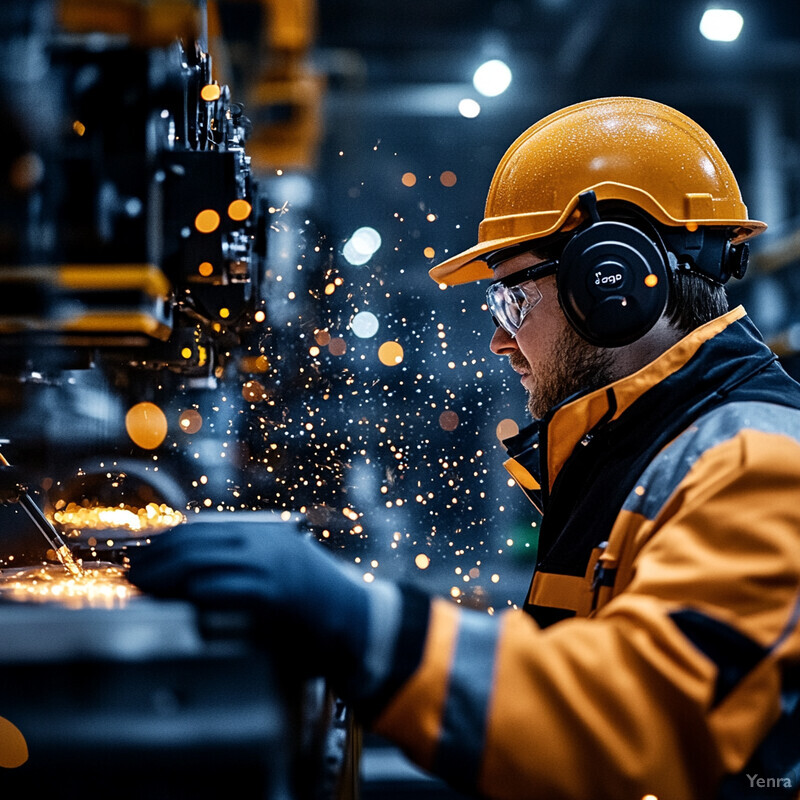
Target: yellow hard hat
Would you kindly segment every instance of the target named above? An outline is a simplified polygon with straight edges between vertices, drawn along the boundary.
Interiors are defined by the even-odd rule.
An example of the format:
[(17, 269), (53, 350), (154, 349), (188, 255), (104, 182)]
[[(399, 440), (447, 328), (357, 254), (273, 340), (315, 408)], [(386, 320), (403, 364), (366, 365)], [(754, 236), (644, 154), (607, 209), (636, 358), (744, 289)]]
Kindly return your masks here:
[(484, 257), (495, 251), (577, 226), (582, 220), (577, 198), (584, 192), (593, 190), (598, 201), (613, 199), (633, 203), (663, 224), (694, 229), (701, 226), (731, 227), (733, 243), (742, 242), (766, 230), (766, 223), (749, 219), (735, 176), (715, 142), (698, 124), (673, 108), (651, 100), (631, 97), (608, 97), (578, 103), (547, 116), (519, 136), (500, 161), (489, 188), (484, 219), (479, 226), (478, 244), (432, 268), (429, 274), (437, 282), (454, 285), (493, 277)]

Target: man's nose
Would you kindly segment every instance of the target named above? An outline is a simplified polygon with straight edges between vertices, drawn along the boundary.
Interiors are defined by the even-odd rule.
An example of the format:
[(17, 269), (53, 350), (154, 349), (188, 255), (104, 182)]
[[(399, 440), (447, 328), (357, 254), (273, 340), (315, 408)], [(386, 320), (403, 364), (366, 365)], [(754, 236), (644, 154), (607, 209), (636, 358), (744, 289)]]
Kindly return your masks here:
[(506, 355), (518, 349), (515, 339), (503, 328), (501, 326), (497, 326), (490, 342), (490, 350), (497, 355)]

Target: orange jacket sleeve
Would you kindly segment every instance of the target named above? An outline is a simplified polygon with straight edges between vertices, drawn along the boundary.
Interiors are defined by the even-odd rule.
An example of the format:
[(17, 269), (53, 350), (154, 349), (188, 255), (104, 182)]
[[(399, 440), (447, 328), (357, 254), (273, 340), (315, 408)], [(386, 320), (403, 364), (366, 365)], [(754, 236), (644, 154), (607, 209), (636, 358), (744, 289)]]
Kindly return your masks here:
[(376, 719), (375, 730), (397, 742), (419, 764), (463, 788), (493, 798), (639, 799), (650, 794), (662, 800), (715, 797), (724, 776), (739, 773), (781, 716), (785, 676), (800, 669), (800, 443), (781, 434), (744, 430), (701, 454), (652, 516), (634, 508), (622, 511), (613, 532), (625, 538), (617, 586), (592, 617), (567, 620), (543, 630), (521, 611), (510, 610), (495, 617), (464, 609), (444, 599), (433, 599), (421, 662)]

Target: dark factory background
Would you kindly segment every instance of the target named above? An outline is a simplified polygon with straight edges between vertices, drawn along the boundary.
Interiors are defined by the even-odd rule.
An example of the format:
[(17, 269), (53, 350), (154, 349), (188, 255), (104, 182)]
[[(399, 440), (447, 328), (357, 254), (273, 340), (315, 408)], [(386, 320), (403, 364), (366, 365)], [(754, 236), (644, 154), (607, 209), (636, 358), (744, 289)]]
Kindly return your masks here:
[[(490, 612), (522, 601), (536, 554), (536, 514), (504, 471), (502, 439), (526, 423), (524, 394), (515, 375), (488, 348), (493, 329), (479, 284), (442, 290), (426, 274), (437, 261), (474, 243), (491, 174), (509, 143), (542, 116), (572, 102), (607, 95), (641, 95), (673, 105), (701, 123), (721, 146), (737, 176), (752, 218), (768, 222), (768, 232), (753, 242), (749, 272), (730, 292), (733, 303), (743, 303), (792, 374), (800, 377), (800, 104), (800, 21), (796, 0), (736, 0), (726, 4), (687, 0), (460, 0), (390, 3), (373, 0), (162, 0), (4, 0), (0, 33), (0, 99), (3, 105), (0, 202), (0, 450), (25, 476), (32, 498), (67, 535), (79, 557), (114, 563), (145, 534), (114, 523), (100, 537), (74, 520), (96, 505), (168, 520), (170, 514), (299, 515), (316, 536), (366, 576), (407, 580)], [(366, 741), (361, 764), (363, 797), (451, 796), (379, 742)], [(48, 550), (16, 503), (0, 506), (0, 573), (41, 563)], [(45, 654), (14, 655), (12, 635), (0, 663), (27, 687), (68, 655), (55, 636)], [(130, 603), (109, 626), (187, 626), (185, 617)], [(230, 709), (186, 701), (185, 732), (197, 719), (211, 728), (247, 700), (233, 692)], [(175, 698), (164, 688), (154, 720), (137, 717), (142, 737), (171, 742), (160, 722)], [(287, 790), (280, 768), (259, 797), (324, 796), (320, 784)], [(738, 13), (739, 33), (714, 28), (708, 7)], [(144, 777), (169, 797), (170, 769), (160, 762)], [(138, 686), (145, 708), (152, 698), (140, 676), (112, 670), (109, 678)], [(32, 609), (0, 603), (0, 626), (13, 625)], [(101, 651), (111, 663), (122, 652), (97, 640), (80, 656), (85, 662)], [(79, 625), (46, 602), (49, 625)], [(285, 736), (270, 730), (263, 740), (291, 752)], [(304, 700), (300, 724), (323, 726)], [(243, 656), (234, 666), (245, 677), (258, 668)], [(77, 737), (73, 758), (99, 744)], [(261, 703), (291, 710), (262, 687)], [(193, 783), (196, 797), (221, 783)], [(121, 760), (133, 745), (122, 737), (116, 752)], [(154, 756), (138, 742), (141, 759)]]

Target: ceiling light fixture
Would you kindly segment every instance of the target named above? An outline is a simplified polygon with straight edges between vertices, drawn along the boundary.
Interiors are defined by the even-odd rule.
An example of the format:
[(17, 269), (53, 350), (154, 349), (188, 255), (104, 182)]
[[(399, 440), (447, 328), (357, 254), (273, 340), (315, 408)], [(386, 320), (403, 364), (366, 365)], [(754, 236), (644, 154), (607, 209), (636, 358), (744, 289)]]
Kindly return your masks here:
[(506, 91), (512, 81), (512, 72), (506, 63), (498, 59), (493, 59), (485, 62), (475, 71), (473, 78), (473, 84), (476, 90), (483, 95), (489, 97), (497, 96)]
[(459, 113), (464, 117), (469, 119), (477, 117), (480, 113), (481, 109), (480, 104), (476, 101), (470, 98), (464, 98), (459, 102), (458, 107)]
[(706, 10), (701, 19), (699, 26), (701, 34), (707, 39), (714, 41), (730, 42), (737, 39), (742, 29), (744, 21), (742, 15), (737, 11), (732, 9), (712, 8)]

